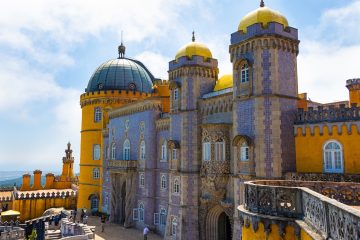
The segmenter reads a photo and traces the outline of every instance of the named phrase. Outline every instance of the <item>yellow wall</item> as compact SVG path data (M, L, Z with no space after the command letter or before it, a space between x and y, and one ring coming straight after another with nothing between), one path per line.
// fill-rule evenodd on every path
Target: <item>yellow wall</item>
M356 103L358 107L359 105L360 107L360 90L350 90L349 92L350 104Z
M12 210L19 211L20 213L20 221L23 222L27 220L40 217L43 215L44 211L50 208L54 208L63 207L66 209L72 209L75 207L76 203L76 197L69 197L65 198L50 198L30 199L14 200L12 204Z
M250 223L250 227L246 228L244 225L242 228L242 240L296 240L295 232L293 227L291 226L286 226L285 231L285 235L284 237L280 236L279 232L279 228L277 225L273 224L271 226L271 231L268 236L267 238L266 233L264 230L264 226L260 221L258 225L258 229L255 233ZM305 231L301 230L301 238L298 240L313 240Z
M338 130L337 126L332 126L332 136L329 135L329 131L326 125L323 130L323 135L320 135L320 127L315 127L313 136L311 135L310 128L306 126L306 133L303 137L301 127L296 127L297 135L295 138L296 146L296 162L297 172L319 173L323 172L323 145L330 140L335 140L341 143L343 148L344 164L344 172L350 174L360 174L360 148L359 146L360 138L356 124L351 126L351 134L349 134L345 125L342 125L342 135L338 134Z

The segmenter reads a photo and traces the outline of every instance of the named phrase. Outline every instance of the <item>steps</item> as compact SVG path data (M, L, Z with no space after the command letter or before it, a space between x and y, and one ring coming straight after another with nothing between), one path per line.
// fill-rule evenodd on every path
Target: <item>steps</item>
M45 240L50 240L61 239L62 237L60 230L47 230L46 233Z

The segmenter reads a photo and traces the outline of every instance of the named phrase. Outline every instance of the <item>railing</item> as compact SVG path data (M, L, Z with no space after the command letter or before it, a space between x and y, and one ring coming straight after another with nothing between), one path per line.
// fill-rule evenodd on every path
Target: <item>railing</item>
M254 181L245 183L245 209L251 212L273 216L300 219L302 219L317 232L322 235L325 239L334 239L338 240L359 239L360 233L360 213L353 208L336 201L307 188L303 187L292 187L278 186L288 184L290 181ZM322 185L321 181L315 184Z
M135 160L109 160L108 163L108 168L118 170L129 170L136 169L137 167L137 161Z
M327 122L340 122L352 120L352 121L356 120L360 120L360 108L354 104L349 108L343 104L339 106L341 107L335 108L334 106L330 106L327 108L322 107L324 106L319 106L316 111L313 107L308 107L308 111L304 111L303 109L298 109L295 123L298 124L312 123Z
M329 173L297 173L294 172L290 173L286 173L285 176L285 180L300 181L315 181L334 182L351 182L360 183L360 175L358 174L349 174Z

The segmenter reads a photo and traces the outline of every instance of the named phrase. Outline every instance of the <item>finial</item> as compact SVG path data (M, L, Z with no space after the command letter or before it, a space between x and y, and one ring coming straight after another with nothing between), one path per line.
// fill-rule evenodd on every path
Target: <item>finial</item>
M263 0L261 0L260 5L260 7L265 7L265 4Z
M122 58L124 58L125 54L126 47L123 45L123 31L121 31L121 45L118 47L119 59Z
M193 30L192 35L192 42L195 42L195 32Z

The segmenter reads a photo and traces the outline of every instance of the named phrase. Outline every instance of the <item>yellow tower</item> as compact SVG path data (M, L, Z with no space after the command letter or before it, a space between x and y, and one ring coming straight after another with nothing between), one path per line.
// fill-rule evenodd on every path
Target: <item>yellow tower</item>
M103 145L102 138L102 133L107 131L108 117L108 110L119 107L125 104L149 97L153 91L153 83L155 79L148 69L139 61L125 57L125 47L122 42L119 48L119 58L108 61L99 66L92 76L84 93L80 97L80 102L82 110L81 140L80 155L80 164L79 191L77 207L90 209L92 211L101 211L103 167L103 158L108 156L104 153L109 147Z

